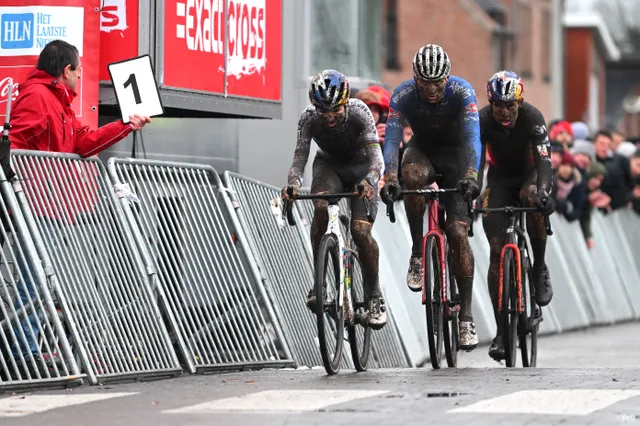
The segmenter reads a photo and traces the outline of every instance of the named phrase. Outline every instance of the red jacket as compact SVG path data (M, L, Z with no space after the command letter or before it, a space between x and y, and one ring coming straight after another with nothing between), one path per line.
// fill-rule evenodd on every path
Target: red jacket
M87 157L95 155L123 139L131 132L130 126L119 121L113 122L94 130L82 125L77 119L70 105L77 94L68 87L58 81L46 72L34 69L20 86L20 94L12 106L10 119L11 123L10 138L12 149L21 149L67 153L76 153L83 157Z
M121 140L131 132L130 126L119 121L108 124L96 130L92 130L78 121L70 105L77 94L45 72L36 69L30 73L26 80L20 86L20 94L12 106L10 121L11 125L10 134L11 149L19 149L78 154L83 157L89 157L95 155ZM93 162L79 163L46 159L42 164L51 166L41 169L33 163L23 162L15 162L16 172L23 181L23 186L36 217L48 217L68 223L77 223L78 216L92 213L98 200L98 180L99 170Z

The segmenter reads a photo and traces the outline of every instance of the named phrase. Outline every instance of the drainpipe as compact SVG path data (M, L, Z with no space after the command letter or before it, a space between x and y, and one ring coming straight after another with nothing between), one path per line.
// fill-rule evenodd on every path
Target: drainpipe
M564 51L564 29L563 22L564 0L552 0L551 18L552 20L551 43L551 75L552 97L552 111L553 117L559 119L564 118L565 114L565 104Z

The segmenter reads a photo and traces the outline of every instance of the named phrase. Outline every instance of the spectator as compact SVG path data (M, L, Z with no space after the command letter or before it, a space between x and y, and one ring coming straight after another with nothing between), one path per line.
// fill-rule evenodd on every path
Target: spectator
M571 125L574 140L590 140L590 132L588 126L583 122L572 122Z
M551 195L554 199L556 203L556 212L560 213L569 221L577 220L581 216L583 207L586 197L586 184L583 180L581 174L570 160L566 156L556 155L556 163L560 157L558 168L555 173L553 189Z
M78 51L76 47L62 40L54 40L46 45L40 54L35 68L20 86L20 93L12 107L10 140L12 149L22 149L64 153L75 153L85 157L95 155L121 140L134 130L139 130L146 124L151 122L151 118L135 115L130 117L130 123L114 122L93 130L79 122L71 106L76 95L76 89L80 76L81 65ZM37 359L39 350L36 344L40 328L40 320L33 314L29 314L28 318L31 328L25 319L21 322L29 348L16 348L24 354L29 350ZM27 306L36 298L36 286L28 277L36 274L26 274L31 265L25 265L20 262L19 267L25 280L24 285L18 285L18 296L20 300L16 300L16 310L22 305ZM65 208L59 209L52 206L42 206L33 215L43 214L54 219L64 220L71 214L70 221L74 221L78 211L69 212L75 209L75 205L85 206L90 202L84 197L81 203L69 202ZM43 182L44 177L30 176L30 185L44 187ZM69 169L67 173L75 175L85 172ZM48 241L51 250L57 243Z
M607 176L601 186L603 192L611 197L611 201L610 208L614 210L625 207L630 203L632 186L630 166L627 158L611 151L612 138L610 133L601 129L594 137L594 144L596 155L596 160L604 165L607 171Z
M372 113L376 126L381 147L383 146L385 137L386 123L386 118L388 115L389 107L388 98L386 101L380 94L368 89L358 91L355 97L363 101L369 108Z
M570 152L573 157L578 168L584 177L587 174L591 165L595 160L595 149L592 143L585 140L575 139L573 147Z
M617 130L614 130L610 132L612 141L611 146L611 150L615 152L617 152L620 145L621 144L625 141L625 137L623 133Z
M591 218L594 207L603 210L610 210L610 205L611 198L606 194L600 190L600 186L607 175L607 170L600 162L593 162L588 171L587 176L587 200L584 205L580 218L580 223L583 235L588 248L592 249L595 245L592 235L591 226Z
M551 141L560 142L566 151L572 146L574 136L573 131L571 124L567 121L559 121L550 126L549 133L549 137Z
M139 130L147 123L151 122L151 118L135 115L130 117L130 124L124 124L120 121L110 123L95 130L81 124L77 119L71 105L78 93L75 92L80 75L81 64L77 48L61 40L54 40L46 45L39 56L36 67L20 86L20 93L12 108L10 141L12 149L22 149L79 154L84 157L95 155L126 137L132 130Z

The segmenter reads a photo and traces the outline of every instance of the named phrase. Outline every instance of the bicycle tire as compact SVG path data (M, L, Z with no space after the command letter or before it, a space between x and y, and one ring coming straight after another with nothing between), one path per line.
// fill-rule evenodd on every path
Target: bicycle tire
M440 369L442 356L443 342L443 306L441 300L441 280L440 249L436 235L430 235L424 240L423 253L423 298L426 313L427 331L431 366L435 369ZM438 291L433 291L435 285Z
M453 368L457 367L457 361L459 337L458 312L453 310L456 305L459 305L459 297L457 283L453 274L451 253L447 249L447 276L448 280L447 291L447 300L451 310L451 318L444 318L443 335L445 354L448 366Z
M316 310L319 345L324 366L327 374L332 375L339 373L344 337L344 309L339 307L338 302L343 296L340 292L340 265L339 244L336 236L332 234L327 234L322 237L319 246L315 272ZM335 298L332 306L324 302L324 286L328 277L335 287ZM333 337L335 341L335 347L331 355L329 351L328 337ZM327 267L330 260L333 264L334 276L327 277ZM328 323L328 316L332 316L335 321L335 327ZM318 303L319 299L323 303Z
M371 327L359 326L354 321L347 329L352 358L356 371L361 372L367 371L367 366L370 354L371 346L371 335L372 331ZM349 255L349 265L347 273L351 280L351 296L354 309L359 310L359 306L365 306L366 294L362 277L362 267L357 253L351 251ZM356 281L355 266L358 266L360 272L359 277ZM362 341L362 351L358 350L358 341ZM362 330L362 335L360 336L358 330Z
M506 367L515 367L516 361L516 351L518 331L517 293L516 274L516 265L513 248L507 248L504 252L504 256L502 264L502 310L501 314L503 341L505 352Z
M523 367L536 367L537 363L537 345L538 339L539 323L533 325L538 308L535 299L535 287L533 279L533 272L530 261L531 260L527 259L523 261L522 273L523 271L523 279L522 283L523 289L523 305L524 311L520 316L520 333L519 340ZM530 295L527 300L526 294Z

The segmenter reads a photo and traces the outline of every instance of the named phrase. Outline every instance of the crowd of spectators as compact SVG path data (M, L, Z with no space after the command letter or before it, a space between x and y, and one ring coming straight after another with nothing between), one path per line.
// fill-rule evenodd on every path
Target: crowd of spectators
M604 215L620 209L632 209L640 215L640 137L628 138L618 130L598 130L592 133L585 123L562 121L549 122L549 133L551 148L551 158L554 171L554 181L552 195L556 202L556 212L569 221L579 220L587 246L591 249L595 244L591 228L591 217L594 210L600 210Z

